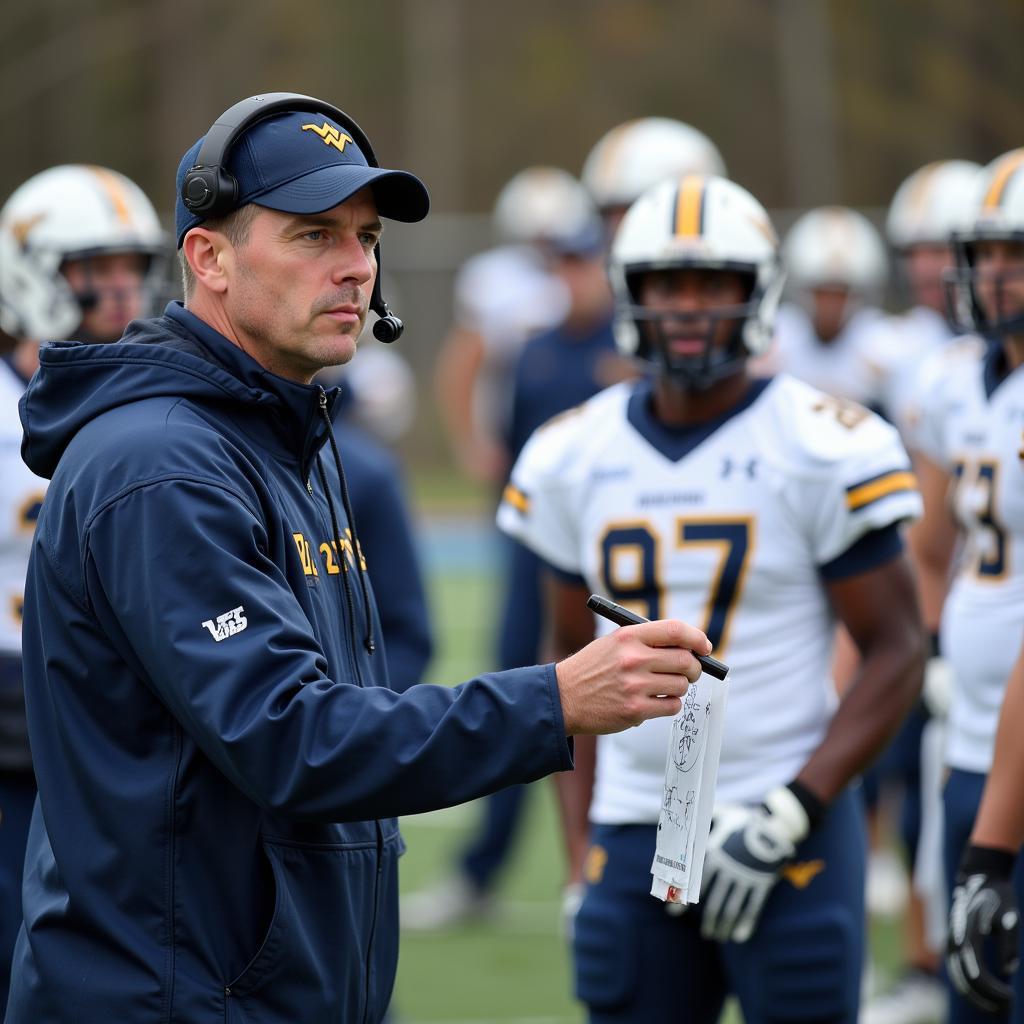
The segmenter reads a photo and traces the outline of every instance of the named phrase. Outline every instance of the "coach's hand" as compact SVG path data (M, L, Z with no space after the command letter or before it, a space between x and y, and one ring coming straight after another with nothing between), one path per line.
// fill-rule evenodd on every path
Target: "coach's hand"
M651 718L677 715L689 684L700 676L701 668L692 651L705 655L710 653L712 646L703 632L676 620L661 620L621 628L592 642L575 654L555 665L567 735L605 734L621 731Z
M1004 1012L1010 1005L1013 989L1006 979L1017 970L1017 936L1019 915L1011 878L1015 860L1014 855L1008 851L970 845L966 850L960 865L951 905L946 963L950 979L958 991L979 1008L990 1013ZM986 962L986 952L994 956L997 975Z
M745 942L751 937L768 895L780 877L781 869L795 855L797 844L805 838L811 828L808 814L801 803L788 787L780 786L768 793L763 804L757 807L731 805L715 809L713 826L709 838L702 879L702 933L706 938L719 941Z

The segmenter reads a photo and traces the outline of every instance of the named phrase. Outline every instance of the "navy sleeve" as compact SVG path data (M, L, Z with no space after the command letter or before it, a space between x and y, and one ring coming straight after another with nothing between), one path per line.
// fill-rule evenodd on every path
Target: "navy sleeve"
M342 822L416 813L465 801L514 783L571 768L571 746L566 737L553 665L485 675L454 688L423 684L399 694L382 687L361 688L351 681L349 664L330 666L281 567L270 558L271 542L261 516L244 491L207 479L160 478L122 493L92 516L85 529L84 578L91 610L118 653L216 767L255 803L275 813L317 820ZM219 641L207 625L234 610Z
M898 523L893 523L881 528L870 531L862 536L844 552L818 569L820 576L827 581L834 581L844 579L870 571L898 557L903 552L903 543Z

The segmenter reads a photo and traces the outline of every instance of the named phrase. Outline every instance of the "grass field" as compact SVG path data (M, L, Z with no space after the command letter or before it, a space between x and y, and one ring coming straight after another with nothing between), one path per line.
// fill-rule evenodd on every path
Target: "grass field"
M533 786L527 824L503 882L498 912L492 921L428 934L403 933L395 1003L395 1024L580 1024L585 1016L572 998L568 953L560 932L559 905L563 866L556 826L552 786L545 781ZM473 542L471 534L454 531L456 570L448 558L427 552L428 577L439 650L429 673L430 681L453 683L489 667L489 653L498 591L493 563L476 564L467 553ZM409 892L441 879L450 868L460 841L473 826L479 807L473 804L445 811L403 819L402 826L409 850L402 862L402 892ZM892 923L879 926L871 937L884 970L895 962L900 941ZM730 1007L721 1024L738 1024L742 1017Z

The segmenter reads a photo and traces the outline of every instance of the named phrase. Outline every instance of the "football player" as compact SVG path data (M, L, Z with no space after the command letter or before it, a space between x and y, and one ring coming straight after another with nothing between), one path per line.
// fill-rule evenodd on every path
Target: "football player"
M792 301L783 303L776 322L776 344L766 359L759 362L760 372L787 372L835 396L867 404L873 399L874 382L862 355L868 334L884 317L878 306L887 277L888 261L879 233L863 215L845 207L831 206L811 210L796 221L784 239L783 256Z
M533 430L551 416L582 401L611 382L633 375L633 367L614 357L608 288L602 264L608 242L628 206L648 187L661 179L691 173L724 173L724 163L714 144L699 130L670 118L646 117L616 126L599 139L584 162L581 179L603 222L605 231L594 230L593 216L579 217L577 198L567 189L562 201L553 203L556 179L537 175L536 170L521 172L505 187L496 204L497 227L506 238L545 238L546 267L568 302L559 321L526 341L505 382L512 400L501 456L508 468ZM460 852L455 872L441 883L409 897L403 905L403 926L414 929L436 928L487 913L491 908L499 873L506 865L522 819L526 787L514 787L486 798L482 820ZM499 630L498 665L513 667L538 661L543 609L537 555L512 540L506 547L505 586ZM496 307L514 287L515 275L480 279L478 270L496 266L503 248L467 263L460 294L468 295L467 279L474 282L475 304ZM473 443L458 401L449 414L455 430L479 454L488 446ZM570 884L564 898L572 913L578 904L579 885ZM472 349L473 334L467 332L458 343L466 354ZM516 314L543 312L545 307L523 305ZM560 775L555 782L560 788L568 783Z
M0 813L0 1005L6 1007L12 949L21 919L21 875L30 816L35 794L21 683L21 614L25 578L33 532L47 482L31 473L20 458L22 431L17 404L38 364L39 341L72 337L99 342L116 340L130 320L149 312L165 270L165 238L152 205L137 185L115 171L93 166L67 165L46 170L20 185L0 210L0 329L15 341L15 348L0 361L0 477L5 482L0 497Z
M866 1006L860 1024L935 1024L945 1018L947 998L939 970L945 935L947 892L941 869L941 764L945 713L948 709L948 665L938 655L938 620L947 583L943 578L937 593L921 591L922 611L933 642L934 657L928 663L923 700L911 714L871 774L876 792L879 784L891 798L876 804L876 840L869 863L868 906L874 910L904 909L892 896L906 893L906 869L882 833L890 810L898 812L898 837L913 877L905 923L905 966L890 988L877 994ZM943 274L953 266L952 235L968 225L981 167L965 160L932 162L914 172L898 187L887 214L886 233L910 307L899 316L889 317L868 337L863 354L875 377L874 402L907 439L913 426L907 421L921 364L955 337L948 321ZM919 586L926 586L927 574L918 574Z
M604 134L589 152L582 169L581 180L597 206L605 223L609 242L630 205L647 189L661 181L690 174L727 176L725 164L719 150L707 135L691 125L666 117L644 117L621 123Z
M558 167L534 166L518 172L501 190L495 203L493 221L500 244L467 260L457 273L454 290L455 321L441 348L435 376L435 389L439 410L458 467L471 478L501 488L511 463L504 440L508 426L513 368L526 338L558 324L567 313L568 297L563 286L549 271L545 257L551 244L578 234L592 215L592 206L584 189L574 177Z
M983 171L973 226L956 238L957 262L953 306L975 338L947 347L935 360L941 369L929 375L930 387L921 396L920 422L914 434L926 512L912 536L921 566L937 580L948 576L956 549L955 572L941 612L941 649L953 668L954 684L948 724L946 762L950 770L944 793L946 870L949 884L959 883L951 939L957 953L950 967L955 981L987 1009L979 1011L957 992L951 993L950 1022L1024 1020L1024 1002L1017 982L1011 1011L1005 986L996 998L968 963L978 948L978 909L991 899L996 881L1009 888L1012 873L1018 900L1024 884L1024 869L992 847L1015 851L1016 841L1000 841L988 815L968 847L993 751L999 712L1024 636L1024 464L1024 266L1024 148L999 157ZM981 916L998 929L994 904ZM979 894L977 880L980 874L989 888ZM964 928L964 914L971 920L971 929Z
M900 185L889 206L886 221L886 234L909 305L904 313L887 321L885 329L872 336L866 355L879 377L876 402L890 421L903 429L916 369L929 354L955 337L949 322L943 275L955 265L951 237L969 226L981 167L964 159L932 162L914 172Z
M693 176L656 185L631 206L617 233L610 259L618 344L652 371L646 379L613 387L537 431L518 460L499 513L499 524L549 562L554 648L575 649L596 631L584 599L590 590L604 593L646 616L687 612L703 620L718 654L732 665L715 811L700 907L675 916L648 895L670 726L631 729L616 742L577 746L576 789L565 819L573 872L587 882L574 936L576 990L594 1022L708 1022L716 1020L728 992L738 995L746 1021L856 1021L863 945L864 812L849 784L899 724L919 689L924 641L898 526L921 507L907 457L894 430L873 414L789 377L755 381L746 364L769 343L783 278L775 232L763 207L748 192L723 178ZM861 652L860 671L839 703L828 675L836 618L845 623Z

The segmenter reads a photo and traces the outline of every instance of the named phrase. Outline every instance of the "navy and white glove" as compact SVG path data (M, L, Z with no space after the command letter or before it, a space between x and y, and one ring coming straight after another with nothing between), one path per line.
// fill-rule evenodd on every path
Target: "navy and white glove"
M811 820L805 805L790 787L780 786L769 792L760 807L727 806L716 808L703 870L701 899L703 904L702 933L705 938L720 941L745 942L751 937L767 897L780 877L781 869L794 857L797 846L810 832Z
M969 845L964 853L957 876L950 912L946 960L949 977L956 989L978 1008L990 1012L1002 1012L1008 1008L1012 997L1012 988L1007 979L1017 970L1017 938L1019 913L1011 879L1016 857L1009 851Z

